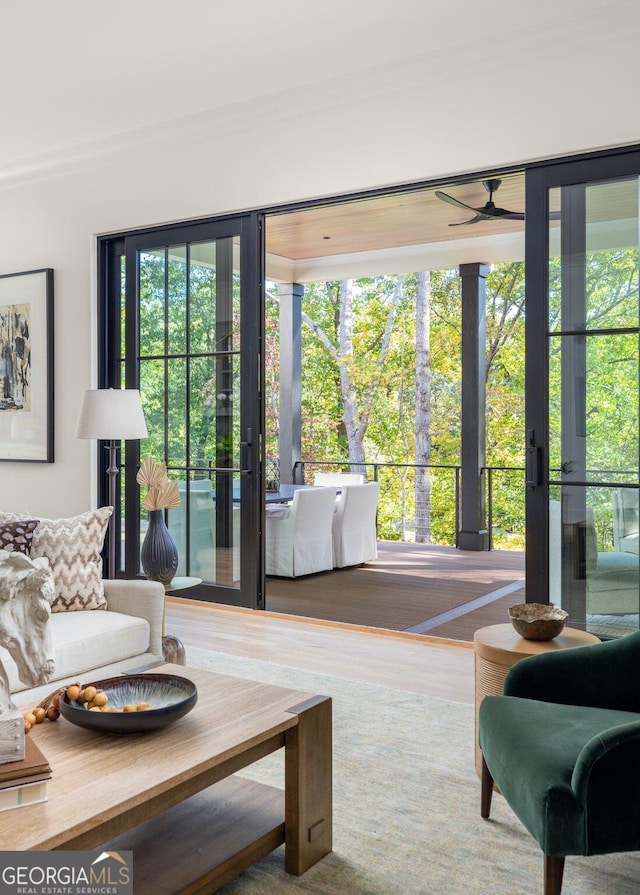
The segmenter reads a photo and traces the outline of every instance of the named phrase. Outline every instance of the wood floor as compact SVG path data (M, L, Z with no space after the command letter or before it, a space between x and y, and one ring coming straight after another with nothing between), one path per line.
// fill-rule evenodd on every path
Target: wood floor
M243 656L323 674L388 686L470 704L474 703L474 656L471 644L422 635L388 631L332 622L307 619L266 611L256 611L172 597L166 597L166 632L179 637L183 644L238 656Z
M523 601L524 571L524 554L512 551L461 551L454 548L391 542L379 542L378 558L363 566L326 572L297 579L268 578L266 585L266 608L270 611L411 633L427 633L442 637L472 641L474 632L478 627L506 620L508 606Z
M366 566L292 579L268 578L266 594L267 611L254 611L193 600L185 594L166 598L166 630L187 645L397 688L471 704L474 700L474 677L473 634L478 627L508 621L508 606L524 600L524 554L504 551L474 552L445 547L379 542L379 558Z

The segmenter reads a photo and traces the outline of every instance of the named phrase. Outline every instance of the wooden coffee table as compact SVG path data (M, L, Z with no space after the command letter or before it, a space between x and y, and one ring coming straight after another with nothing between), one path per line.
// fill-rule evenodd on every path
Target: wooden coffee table
M44 722L31 731L52 767L52 779L47 783L48 802L0 813L0 850L84 850L100 847L110 850L133 850L135 894L211 893L284 842L286 871L299 876L332 850L332 735L330 698L169 664L154 668L152 672L182 675L197 683L199 698L194 710L165 730L128 736L100 735L74 726L62 718L55 723ZM284 749L285 791L232 775L278 749Z

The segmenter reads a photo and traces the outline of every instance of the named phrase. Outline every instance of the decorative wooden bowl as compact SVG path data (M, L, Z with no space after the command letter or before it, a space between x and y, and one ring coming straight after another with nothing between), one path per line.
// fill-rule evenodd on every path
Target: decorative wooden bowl
M111 711L105 712L89 711L86 705L69 699L66 693L60 700L60 711L64 718L81 727L104 733L125 734L145 732L165 727L187 714L197 702L197 689L194 683L180 676L157 674L141 674L137 675L125 675L97 681L90 684L108 695L108 706L112 709L121 709L126 705L150 704L152 708L141 711Z
M526 640L547 641L553 639L561 633L565 625L569 613L551 604L525 603L509 607L509 613L512 625L518 634Z

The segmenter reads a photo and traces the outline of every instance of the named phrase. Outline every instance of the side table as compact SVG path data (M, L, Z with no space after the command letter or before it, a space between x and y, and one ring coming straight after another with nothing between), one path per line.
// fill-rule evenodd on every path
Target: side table
M164 619L163 615L162 647L164 662L186 666L186 655L184 646L178 637L174 635L169 635L165 634ZM196 586L202 583L202 579L197 577L187 576L174 578L165 588L165 593L170 593L174 591Z
M486 695L502 695L504 681L509 670L515 663L526 657L552 651L600 643L600 639L593 634L577 629L565 627L560 635L549 641L536 641L524 639L518 634L510 623L482 627L474 635L475 695L475 763L477 774L481 778L482 758L478 742L478 715L480 704Z

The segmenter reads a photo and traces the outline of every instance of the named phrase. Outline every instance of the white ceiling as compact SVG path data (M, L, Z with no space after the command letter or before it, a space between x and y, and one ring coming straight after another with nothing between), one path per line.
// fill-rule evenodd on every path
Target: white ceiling
M630 17L638 18L636 0L537 0L536 5L510 0L392 0L179 0L112 0L104 4L91 0L26 0L20 3L0 0L0 171L7 171L30 159L42 159L164 123L287 91L381 69L391 72L414 58L430 87L440 79L470 75L478 68L515 64L543 64L547 54L568 51L567 39L584 46L628 34ZM487 113L493 113L488 96Z

